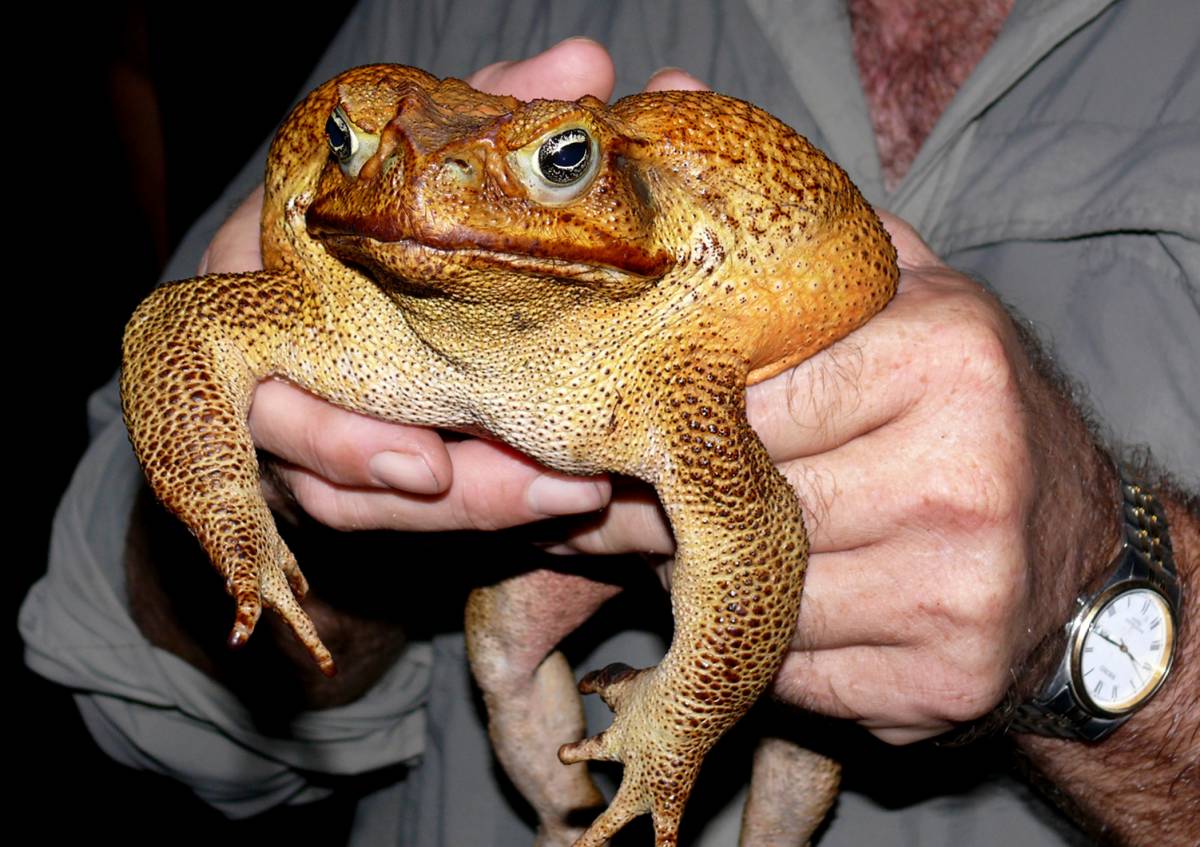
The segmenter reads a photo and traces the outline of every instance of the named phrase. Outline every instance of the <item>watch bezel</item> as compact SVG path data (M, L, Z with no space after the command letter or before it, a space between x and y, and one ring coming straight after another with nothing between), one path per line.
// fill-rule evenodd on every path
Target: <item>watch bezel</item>
M1155 581L1136 577L1122 580L1106 587L1098 593L1081 609L1072 622L1069 682L1072 694L1077 702L1089 712L1100 718L1121 718L1129 716L1144 706L1160 688L1169 676L1175 656L1178 627L1178 619L1170 598ZM1110 603L1124 594L1140 590L1147 590L1157 595L1166 611L1169 630L1169 643L1166 649L1166 660L1153 685L1143 690L1136 701L1125 708L1114 709L1103 706L1094 701L1082 679L1082 650L1092 622Z

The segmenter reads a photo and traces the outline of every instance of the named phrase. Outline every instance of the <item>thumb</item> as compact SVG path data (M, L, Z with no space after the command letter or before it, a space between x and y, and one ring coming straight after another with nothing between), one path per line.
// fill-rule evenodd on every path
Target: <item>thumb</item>
M605 101L612 93L615 77L614 65L606 49L598 43L586 38L577 37L565 40L537 55L524 60L500 62L485 67L477 71L465 80L472 86L489 94L510 95L526 100L537 98L575 100L589 94Z

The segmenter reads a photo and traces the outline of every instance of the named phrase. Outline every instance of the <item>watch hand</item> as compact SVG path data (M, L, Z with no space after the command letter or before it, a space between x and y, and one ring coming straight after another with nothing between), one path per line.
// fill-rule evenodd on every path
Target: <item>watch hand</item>
M1123 643L1119 643L1107 635L1102 629L1092 628L1091 631L1104 640L1128 654L1128 650Z
M1092 632L1104 640L1116 647L1129 658L1139 679L1139 682L1144 683L1144 679L1141 675L1137 660L1133 656L1131 652L1122 640L1118 641L1113 640L1107 633L1100 629L1096 628L1092 628Z
M1125 644L1122 639L1119 645L1122 652L1124 652L1130 660L1137 675L1140 683L1144 684L1144 680L1140 672L1137 659L1134 657Z

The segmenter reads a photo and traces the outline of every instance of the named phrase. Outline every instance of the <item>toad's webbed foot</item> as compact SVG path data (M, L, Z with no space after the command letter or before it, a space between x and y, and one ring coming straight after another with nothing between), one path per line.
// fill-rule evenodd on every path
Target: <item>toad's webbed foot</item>
M608 731L561 748L558 755L565 764L591 760L616 760L625 764L621 785L610 806L594 822L575 847L599 847L639 814L650 813L653 821L656 847L676 845L683 810L708 747L691 743L678 727L691 725L691 718L656 722L655 711L645 703L657 669L637 670L618 663L586 675L579 685L581 693L598 693L616 715ZM808 843L835 799L841 769L836 762L783 738L765 737L759 743L754 756L753 773L738 844L742 847L799 847Z
M602 733L559 748L559 757L566 765L587 760L622 761L624 770L620 787L607 809L594 821L575 847L599 847L635 817L648 812L652 817L656 847L666 847L677 844L680 820L708 746L692 735L697 719L671 707L669 696L665 697L658 668L636 670L620 663L586 675L578 687L583 694L597 693L614 712L613 724Z

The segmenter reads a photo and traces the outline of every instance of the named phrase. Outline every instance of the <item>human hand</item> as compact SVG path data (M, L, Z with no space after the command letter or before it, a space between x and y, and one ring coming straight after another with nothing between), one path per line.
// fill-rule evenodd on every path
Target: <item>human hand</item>
M750 420L760 422L774 455L796 457L782 466L814 516L814 552L798 634L778 678L779 695L825 713L856 719L882 739L896 743L920 740L987 713L1015 682L1026 685L1046 675L1042 666L1017 679L1038 642L1068 619L1072 601L1094 572L1111 560L1117 544L1116 480L1075 407L1037 365L1008 313L981 285L943 265L907 223L882 215L900 255L901 285L894 302L859 333L780 379L751 391Z
M1009 315L979 284L943 265L907 224L885 213L883 219L898 249L902 275L898 294L885 310L842 342L748 392L748 418L805 505L812 550L798 632L775 683L776 696L819 712L858 721L883 740L906 744L983 715L999 701L1042 638L1067 620L1072 600L1094 570L1110 561L1117 544L1116 483L1073 405L1035 367ZM652 498L618 498L593 527L568 541L582 552L671 551L671 537ZM1040 680L1045 668L1031 668L1027 681Z

